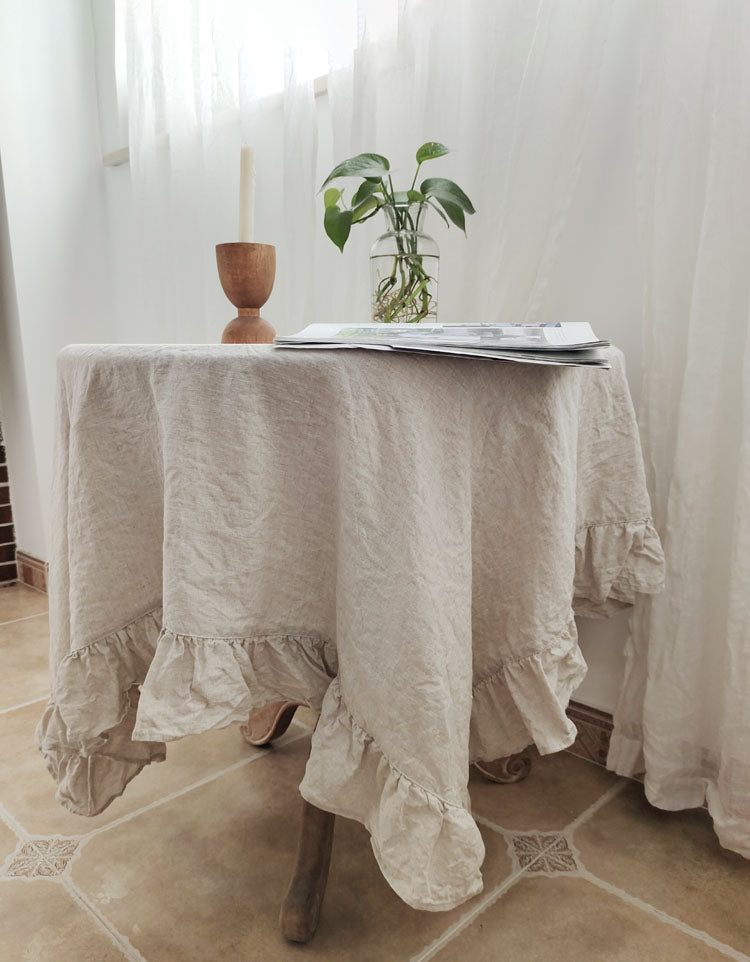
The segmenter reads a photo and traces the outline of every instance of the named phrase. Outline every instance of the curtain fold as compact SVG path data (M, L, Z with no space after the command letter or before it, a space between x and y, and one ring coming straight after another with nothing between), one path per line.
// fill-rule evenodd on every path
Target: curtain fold
M645 770L646 795L653 804L669 810L707 804L722 844L750 858L750 409L749 405L750 247L750 10L744 2L704 0L681 4L657 4L641 62L639 185L644 278L645 362L640 421L655 514L667 557L667 590L639 604L627 653L628 670L616 714L609 766L625 775Z

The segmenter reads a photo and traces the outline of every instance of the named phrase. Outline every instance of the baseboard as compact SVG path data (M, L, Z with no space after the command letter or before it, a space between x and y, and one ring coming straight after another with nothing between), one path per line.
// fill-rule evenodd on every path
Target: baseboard
M48 565L44 562L17 549L16 554L16 561L18 572L18 580L23 583L46 593L48 584Z
M605 767L613 728L613 719L611 714L574 702L570 702L566 713L578 730L578 734L574 743L566 751Z

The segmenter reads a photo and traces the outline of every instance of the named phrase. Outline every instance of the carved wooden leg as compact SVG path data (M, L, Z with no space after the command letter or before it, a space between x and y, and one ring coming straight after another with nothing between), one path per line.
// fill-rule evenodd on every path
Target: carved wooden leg
M488 762L482 761L475 763L475 768L489 780L497 783L504 784L519 782L527 777L531 770L532 764L531 756L528 749L520 752Z
M300 703L289 701L270 702L257 710L250 712L247 725L241 725L241 731L243 736L248 743L254 746L264 745L281 736L287 729Z
M311 939L316 930L327 883L332 847L335 816L303 801L303 811L295 871L280 912L280 924L283 935L288 941L305 943Z

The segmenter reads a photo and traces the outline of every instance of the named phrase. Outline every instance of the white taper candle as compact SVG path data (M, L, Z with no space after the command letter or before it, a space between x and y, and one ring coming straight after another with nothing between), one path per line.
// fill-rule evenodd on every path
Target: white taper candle
M241 147L240 170L239 232L239 242L253 242L253 217L255 182L254 153L253 148L246 146Z

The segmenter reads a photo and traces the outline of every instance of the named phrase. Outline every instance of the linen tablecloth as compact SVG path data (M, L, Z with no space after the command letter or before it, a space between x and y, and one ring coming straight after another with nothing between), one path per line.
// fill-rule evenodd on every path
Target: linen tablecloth
M576 736L564 706L585 673L573 614L602 615L662 586L663 558L650 513L638 436L620 352L610 350L611 370L588 370L361 351L286 351L266 346L72 346L59 355L50 611L53 690L36 738L66 808L90 816L105 808L147 763L165 758L165 742L246 719L249 710L274 700L298 700L321 712L300 792L315 805L366 824L382 872L395 891L415 909L448 910L481 890L482 840L471 814L467 785L470 760L495 759L535 743L543 754L564 749Z

